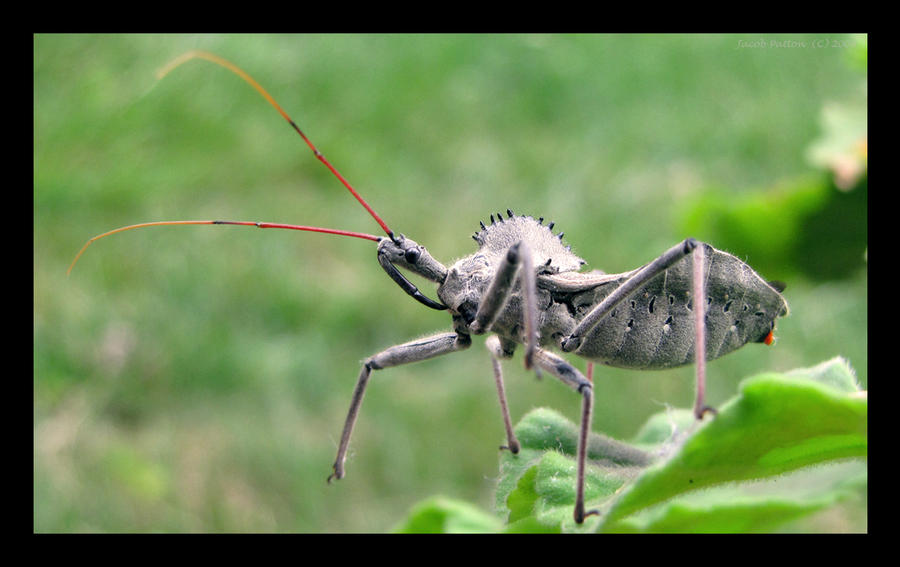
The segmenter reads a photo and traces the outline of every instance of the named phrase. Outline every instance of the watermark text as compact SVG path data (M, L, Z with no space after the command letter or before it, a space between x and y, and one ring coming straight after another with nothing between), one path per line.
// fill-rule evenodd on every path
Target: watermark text
M817 49L840 48L849 48L854 44L853 40L841 38L820 38L797 40L783 39L759 38L757 39L741 39L737 40L737 49Z

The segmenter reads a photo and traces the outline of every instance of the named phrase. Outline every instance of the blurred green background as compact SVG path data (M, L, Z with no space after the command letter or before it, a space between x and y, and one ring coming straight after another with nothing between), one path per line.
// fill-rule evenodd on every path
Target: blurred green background
M464 353L373 374L355 433L344 481L326 484L361 359L388 346L450 327L449 317L410 301L378 267L371 242L315 234L233 227L170 227L126 232L93 244L68 279L64 271L87 238L119 226L155 220L226 219L309 224L378 234L379 228L264 100L233 74L204 61L192 61L157 83L154 71L185 50L204 48L234 61L262 84L391 226L424 244L445 263L474 251L478 221L507 208L553 220L588 266L611 272L633 269L690 234L746 259L768 278L785 280L792 314L779 322L775 347L752 345L709 365L709 401L715 406L734 394L740 378L769 369L785 370L844 355L867 385L866 181L864 173L846 180L847 133L860 125L848 108L861 108L865 141L865 38L834 36L315 35L311 36L37 35L34 42L34 529L39 532L226 531L380 532L392 529L419 500L439 493L490 508L503 429L483 337ZM660 372L598 370L594 429L625 439L665 404L689 408L693 398L692 368ZM562 384L524 372L519 355L504 367L513 418L546 404L577 420L581 400ZM843 507L788 528L820 531L865 529L866 508ZM828 262L841 255L835 269L810 269Z

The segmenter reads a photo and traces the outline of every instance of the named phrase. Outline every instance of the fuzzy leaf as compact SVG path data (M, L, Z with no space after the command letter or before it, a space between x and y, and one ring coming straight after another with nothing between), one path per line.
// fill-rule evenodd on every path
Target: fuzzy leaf
M576 425L550 410L538 408L524 417L515 430L523 447L518 455L504 454L501 458L501 474L497 492L498 508L507 511L510 524L530 522L546 529L624 531L762 531L838 501L848 494L840 474L834 482L812 483L814 489L783 494L760 491L761 481L820 464L867 457L867 399L859 390L850 367L839 357L814 367L783 373L765 373L743 381L737 396L723 405L715 418L699 423L689 419L689 411L666 412L651 418L631 444L592 434L589 446L589 464L585 484L586 506L601 511L577 528L571 518L574 502ZM736 496L733 486L743 481L755 481L756 490ZM729 485L729 489L707 490L698 498L697 489ZM856 475L865 478L864 460L861 471Z
M502 530L502 523L494 516L487 513L468 503L439 496L431 498L416 505L405 520L393 530L397 533L493 533Z
M630 516L615 525L615 532L687 533L760 533L769 532L788 522L848 499L860 496L866 484L866 467L864 462L849 462L825 466L750 484L732 485L694 492L672 499L667 502Z

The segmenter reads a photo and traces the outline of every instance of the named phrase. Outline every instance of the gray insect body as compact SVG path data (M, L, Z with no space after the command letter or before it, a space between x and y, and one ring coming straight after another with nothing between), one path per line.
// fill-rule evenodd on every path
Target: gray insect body
M589 360L623 368L646 369L661 369L692 363L695 357L691 266L689 262L678 262L650 280L636 293L617 307L589 333L575 353ZM703 243L706 260L705 282L707 301L705 317L706 359L711 360L732 352L749 342L763 342L773 328L775 319L787 313L787 304L779 292L746 264L732 255ZM635 272L616 275L615 279L574 295L571 300L578 321L594 305L598 304Z
M578 273L585 261L574 254L549 227L529 216L513 216L505 219L499 218L475 235L480 251L456 262L436 293L454 316L456 330L466 332L499 265L511 247L518 242L528 242L535 271L540 346L562 349L562 342L593 307L599 304L639 270L618 274ZM596 363L623 368L640 369L662 369L691 363L694 358L693 324L690 262L677 262L650 280L612 311L590 331L574 354ZM706 256L707 308L706 318L707 360L717 358L751 342L762 342L772 329L775 318L786 313L786 303L780 293L743 262L730 254L704 244ZM488 330L503 339L508 351L511 342L525 344L522 287L516 285L508 295L506 303Z
M787 314L787 303L781 295L781 284L767 282L738 258L690 238L673 247L648 264L626 273L578 272L585 261L573 254L541 219L515 215L509 210L473 236L480 249L447 268L429 255L425 248L401 235L390 235L378 243L378 263L412 298L436 310L448 309L453 319L453 332L437 334L389 348L365 360L356 386L330 479L343 477L346 452L371 371L419 361L470 347L472 335L490 333L486 345L492 357L494 375L507 437L505 448L517 453L519 448L506 403L500 360L511 358L518 344L525 345L525 363L560 379L582 395L582 415L577 451L576 501L573 516L578 523L597 511L584 510L584 476L587 442L592 418L593 384L577 369L549 349L571 352L589 361L622 368L659 369L697 362L697 394L693 413L699 418L715 410L704 404L705 361L722 356L750 342L770 342L776 318ZM398 265L437 283L439 303L426 297L396 269Z

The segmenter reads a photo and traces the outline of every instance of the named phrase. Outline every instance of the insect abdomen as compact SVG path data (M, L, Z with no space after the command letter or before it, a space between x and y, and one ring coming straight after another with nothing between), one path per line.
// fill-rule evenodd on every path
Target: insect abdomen
M577 352L581 356L610 366L639 369L662 369L691 363L694 359L694 308L691 290L691 260L686 258L651 280L621 303L588 334ZM707 298L706 313L707 359L713 359L728 353L750 342L762 342L774 326L774 320L787 312L787 305L783 297L744 262L729 254L705 245L707 260L706 288ZM594 306L612 291L613 286L602 286L593 291Z

